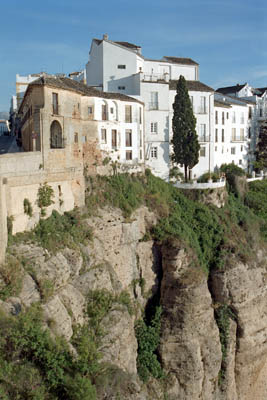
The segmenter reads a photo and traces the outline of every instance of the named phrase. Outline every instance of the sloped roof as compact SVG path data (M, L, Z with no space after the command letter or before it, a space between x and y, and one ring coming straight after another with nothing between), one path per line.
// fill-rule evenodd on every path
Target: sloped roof
M100 91L92 87L86 85L82 83L65 77L60 77L44 76L30 83L28 87L32 87L37 85L53 87L55 88L73 91L85 96L94 97L99 97L109 99L115 99L130 102L137 102L143 104L142 102L132 97L119 93L106 92Z
M215 100L214 101L214 106L217 107L231 108L231 104L223 101Z
M199 64L190 58L177 57L167 56L162 57L167 60L169 62L177 64L190 65L199 65Z
M199 81L194 81L188 80L186 81L187 89L190 91L210 92L214 92L214 89L210 87ZM172 90L176 90L177 86L178 80L170 80L169 83L169 89Z
M142 47L128 42L120 41L115 41L114 43L118 44L124 47L126 47L132 49L138 49Z
M259 93L261 97L263 95L266 90L267 92L267 87L262 87L264 88L255 88Z
M219 88L216 91L221 93L224 94L236 93L240 91L242 89L248 84L246 83L241 85L239 84L232 86L225 87Z

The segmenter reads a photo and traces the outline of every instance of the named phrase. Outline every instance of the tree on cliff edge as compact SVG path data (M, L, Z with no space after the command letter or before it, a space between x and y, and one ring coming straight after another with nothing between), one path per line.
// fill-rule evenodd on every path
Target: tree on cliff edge
M257 148L255 152L256 160L254 164L255 169L258 171L263 170L267 168L267 122L266 124L261 126L260 128L257 146Z
M194 116L192 107L186 84L186 79L182 76L180 76L177 85L175 100L173 104L173 110L174 112L172 122L173 137L172 140L173 150L172 161L184 165L185 180L187 183L188 177L188 168L193 168L198 163L199 157L199 152L200 148L196 131L196 120Z

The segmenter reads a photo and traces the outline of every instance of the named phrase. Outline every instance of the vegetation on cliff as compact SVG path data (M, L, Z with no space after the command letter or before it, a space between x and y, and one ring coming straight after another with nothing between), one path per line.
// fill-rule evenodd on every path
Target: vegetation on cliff
M41 220L33 231L10 237L9 243L11 247L21 241L35 242L53 253L65 247L82 250L82 245L92 238L93 233L90 227L90 216L97 214L99 207L116 207L121 209L126 221L131 221L132 214L140 205L145 205L157 215L157 224L146 233L143 240L152 239L159 246L166 244L175 237L192 257L191 268L202 268L207 275L214 269L230 268L227 262L233 256L243 261L249 260L251 256L251 247L267 239L267 181L251 183L245 196L239 196L233 190L225 207L220 209L202 204L187 197L179 190L157 178L147 171L145 175L119 175L111 177L95 177L88 180L88 185L85 208L61 215L55 212L45 220ZM64 340L57 338L52 339L48 330L44 329L40 305L36 304L25 312L19 312L17 316L0 315L0 398L6 400L15 398L23 400L92 399L96 398L96 388L111 381L115 371L101 362L101 338L103 334L101 322L114 306L126 307L130 314L134 312L134 307L126 291L117 296L104 290L88 292L86 313L87 321L83 327L76 327L71 342L73 353ZM139 321L136 326L136 335L138 342L138 371L143 381L148 381L150 377L160 378L164 377L157 355L157 348L160 337L160 323L161 307L156 307L152 314ZM16 295L20 288L17 262L10 255L7 264L0 268L0 299L4 300L8 297ZM217 320L220 332L223 354L226 355L229 310L221 304L217 312Z

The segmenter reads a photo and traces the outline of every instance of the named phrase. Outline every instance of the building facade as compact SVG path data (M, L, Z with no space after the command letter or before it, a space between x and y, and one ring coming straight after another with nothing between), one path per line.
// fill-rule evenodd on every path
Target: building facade
M172 134L172 121L173 111L172 107L176 90L177 81L181 75L185 77L197 121L197 132L199 136L201 147L199 162L191 172L191 177L197 177L203 173L213 169L213 156L211 150L214 139L214 90L198 81L199 73L199 65L190 58L172 57L165 56L160 60L145 59L141 52L141 47L127 42L116 42L109 40L107 35L103 35L103 39L93 39L89 55L89 61L86 66L86 73L87 85L92 86L100 90L126 94L134 97L145 103L145 120L144 124L145 134L145 162L152 170L154 174L168 181L171 160L172 148L171 144Z

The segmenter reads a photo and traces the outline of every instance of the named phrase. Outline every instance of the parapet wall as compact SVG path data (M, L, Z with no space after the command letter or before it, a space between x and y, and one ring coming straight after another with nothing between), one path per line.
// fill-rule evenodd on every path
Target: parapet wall
M52 200L53 204L46 208L46 216L50 215L53 209L61 213L72 210L76 206L81 207L84 203L84 198L85 194L83 168L81 167L72 167L54 171L48 170L43 170L42 157L41 153L37 152L9 154L1 156L0 161L0 262L4 261L8 235L7 228L7 217L11 217L13 227L12 234L32 229L38 222L41 216L41 210L37 203L39 186L46 183L52 188L53 192ZM24 200L27 199L32 208L32 216L26 214L24 208Z

